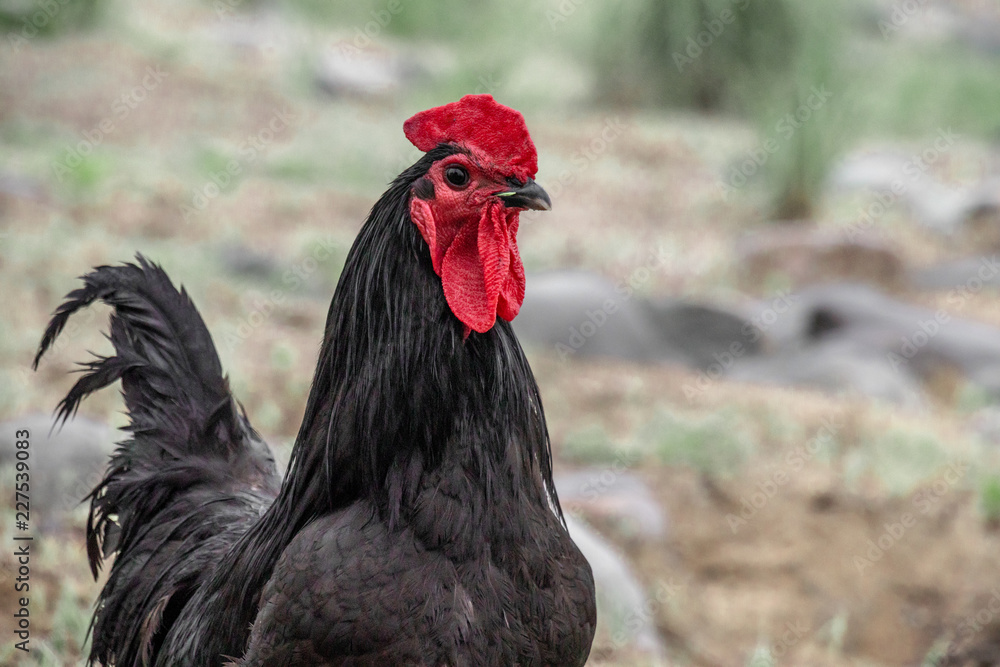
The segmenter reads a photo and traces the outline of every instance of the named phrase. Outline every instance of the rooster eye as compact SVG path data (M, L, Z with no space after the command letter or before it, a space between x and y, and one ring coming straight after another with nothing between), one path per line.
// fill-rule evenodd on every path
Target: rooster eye
M469 173L464 167L457 165L451 165L446 168L444 174L445 178L450 186L457 189L464 188L469 182Z

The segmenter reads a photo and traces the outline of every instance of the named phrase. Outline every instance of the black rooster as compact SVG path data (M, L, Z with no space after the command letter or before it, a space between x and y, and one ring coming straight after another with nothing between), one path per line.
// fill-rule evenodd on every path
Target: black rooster
M140 256L137 264L98 268L83 278L84 287L69 294L44 333L35 364L59 334L71 314L99 299L114 307L110 330L115 356L94 360L60 405L59 416L69 418L86 395L121 379L133 437L119 446L101 483L91 493L87 551L95 577L105 558L117 554L93 617L90 662L106 665L423 665L583 665L597 624L592 570L567 533L552 482L550 446L536 382L510 325L524 295L524 275L515 240L520 209L549 209L548 195L533 181L537 155L520 114L480 94L416 115L404 125L408 139L427 154L398 177L376 204L353 246L331 304L313 385L285 478L280 479L269 451L231 395L209 333L186 293L177 291L163 271Z

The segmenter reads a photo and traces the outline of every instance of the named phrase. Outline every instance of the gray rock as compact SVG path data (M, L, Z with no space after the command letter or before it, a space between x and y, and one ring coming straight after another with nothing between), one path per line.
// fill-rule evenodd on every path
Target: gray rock
M771 354L739 359L728 374L729 379L753 383L814 388L834 394L854 394L911 407L919 407L925 404L925 397L917 377L905 366L895 369L888 363L885 355L857 341L838 336L796 349L786 348Z
M630 567L614 548L580 520L566 514L566 522L571 536L590 564L594 575L597 594L598 626L608 631L616 648L637 650L658 659L665 656L664 644L655 627L655 613L649 613L651 608L655 612L658 602L657 597L648 595L631 571Z
M240 243L226 243L219 248L219 259L226 270L231 274L256 278L264 280L276 280L280 277L282 270L277 260L271 255L260 253Z
M1000 53L1000 16L995 5L989 2L955 2L944 0L921 0L918 11L913 11L892 0L880 0L873 8L872 18L875 23L874 27L882 36L935 44L951 43L961 48L968 49L994 56Z
M48 197L44 185L36 179L22 174L4 171L0 171L0 196L9 196L13 198L19 198L37 201L47 201Z
M712 362L714 353L727 348L735 340L743 340L744 317L710 306L669 299L648 300L629 290L624 284L616 285L602 277L586 271L568 270L531 275L527 282L527 292L520 313L512 324L522 342L553 352L561 358L607 357L640 362L671 362L702 369Z
M967 201L967 214L970 219L978 217L993 216L1000 214L1000 175L992 175L983 179L969 190Z
M563 359L601 356L637 361L650 361L661 356L658 347L659 337L650 314L637 300L602 277L589 272L568 270L536 274L528 276L525 298L518 316L513 322L514 329L522 341L553 351ZM683 355L674 355L673 361L685 360Z
M661 539L666 535L667 521L663 511L646 484L636 475L612 466L606 466L561 473L555 477L560 503L567 512L579 512L587 516L609 520L618 526L625 536L636 536L648 539Z
M669 299L652 299L646 302L646 307L655 324L662 348L682 352L691 366L702 371L717 363L720 356L737 344L742 355L754 355L761 350L760 338L753 328L747 313L729 312L716 306Z
M993 255L953 260L909 271L908 281L911 286L925 290L951 290L965 286L971 289L983 286L1000 287L1000 255Z
M831 173L830 186L842 190L870 190L880 194L893 204L897 201L906 207L917 223L930 230L943 235L957 234L971 221L982 215L994 213L1000 209L1000 176L985 175L973 183L952 187L938 182L928 170L915 168L914 156L897 151L874 151L850 156L839 163Z
M793 304L768 332L772 348L771 360L783 356L790 360L780 362L786 366L796 359L806 362L811 354L822 360L815 363L817 368L835 366L839 357L846 366L853 359L872 366L885 365L905 378L909 372L927 382L934 382L943 369L953 367L967 378L996 395L1000 395L1000 328L954 316L944 310L936 310L906 304L868 286L855 284L833 284L806 289L797 294ZM740 360L732 376L742 373L746 379L766 372L753 366L756 360ZM871 375L855 384L862 387L878 380L874 370ZM893 395L895 391L886 383L878 393ZM772 366L769 371L780 379L782 371Z
M29 459L31 524L44 530L52 530L61 526L66 518L76 509L101 478L115 442L122 439L114 430L103 424L79 417L68 421L63 428L52 429L54 421L52 415L30 414L0 424L0 467L5 470L5 476L14 480L10 472L16 464L15 432L22 429L29 430Z

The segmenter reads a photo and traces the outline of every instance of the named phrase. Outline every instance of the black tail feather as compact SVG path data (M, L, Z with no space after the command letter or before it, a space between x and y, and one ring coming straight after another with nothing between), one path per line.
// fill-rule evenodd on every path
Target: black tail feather
M81 364L82 375L57 407L57 423L72 417L86 396L120 380L129 417L131 438L117 446L103 479L88 496L91 506L87 524L88 557L95 579L106 557L117 554L92 622L91 663L124 665L145 664L152 660L170 625L202 580L236 540L257 519L275 495L280 480L270 450L251 427L242 408L232 397L208 329L185 291L176 289L164 271L138 254L136 264L99 267L82 278L84 286L71 292L55 313L42 338L34 366L54 343L72 314L98 300L113 307L109 336L116 354Z
M232 445L239 440L241 429L211 336L185 290L177 290L163 270L139 254L136 264L99 267L82 278L85 287L70 292L55 313L44 334L34 361L34 368L63 330L71 315L99 299L116 309L112 317L110 339L115 346L116 357L101 357L83 365L85 373L60 404L57 415L63 421L73 415L83 399L91 393L122 378L127 408L135 421L147 422L147 416L162 427L183 427L182 420L167 419L164 408L187 410L195 414L184 415L201 426L219 425L228 428L220 445ZM205 411L207 406L229 410L225 417L208 421ZM177 433L183 441L190 433Z

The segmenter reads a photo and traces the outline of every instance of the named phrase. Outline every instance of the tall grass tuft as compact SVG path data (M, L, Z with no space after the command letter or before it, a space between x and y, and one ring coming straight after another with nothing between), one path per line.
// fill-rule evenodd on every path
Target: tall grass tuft
M600 39L594 41L590 52L597 76L600 96L610 102L712 110L747 111L747 101L761 86L786 75L802 39L800 27L788 0L652 0L620 1L606 4L600 20Z

